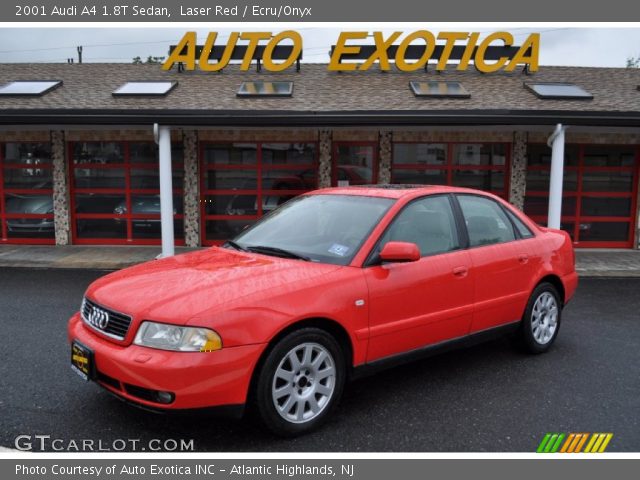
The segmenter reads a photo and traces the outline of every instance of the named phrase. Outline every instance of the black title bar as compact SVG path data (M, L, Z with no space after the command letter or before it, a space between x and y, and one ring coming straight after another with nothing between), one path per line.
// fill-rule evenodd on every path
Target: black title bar
M346 2L342 0L256 0L251 2L235 0L183 0L177 4L172 0L136 0L133 4L119 0L89 0L81 2L74 0L18 0L0 3L0 22L7 22L165 22L335 22L499 22L626 22L637 18L637 5L627 0L609 0L605 2L581 2L578 9L574 1L538 0L524 9L522 3L511 0L461 0L454 2L428 2L413 0L394 0L390 2L369 2L364 9L361 2Z

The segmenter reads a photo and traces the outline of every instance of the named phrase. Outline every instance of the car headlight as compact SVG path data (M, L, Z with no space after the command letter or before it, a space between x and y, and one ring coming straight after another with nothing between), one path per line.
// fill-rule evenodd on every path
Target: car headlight
M196 327L187 327L158 323L149 321L145 321L141 325L135 337L134 344L158 349L167 350L189 352L210 352L222 349L222 341L219 335L212 330Z
M116 206L114 210L114 214L122 215L126 213L127 211L127 210L126 206Z

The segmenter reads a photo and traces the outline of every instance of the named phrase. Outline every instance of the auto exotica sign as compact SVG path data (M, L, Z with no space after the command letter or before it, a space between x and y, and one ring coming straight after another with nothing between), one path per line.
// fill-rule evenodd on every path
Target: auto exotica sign
M382 32L352 31L340 33L336 43L331 49L328 71L365 71L376 63L382 71L390 70L393 64L398 71L411 72L432 67L437 71L445 70L452 60L456 60L456 70L466 70L472 62L478 71L485 73L501 71L511 72L519 65L532 72L538 71L540 33L531 33L520 46L514 46L514 38L511 33L503 31L490 33L480 40L480 32L442 32L435 34L427 30L419 30L405 34L399 31L386 35ZM300 62L303 50L303 39L297 31L289 30L274 34L270 32L232 32L224 46L215 44L219 33L210 31L204 45L197 45L196 32L187 32L176 46L172 46L170 56L161 67L168 71L177 63L186 70L221 71L233 60L240 61L240 70L249 70L254 59L260 67L270 71L283 71ZM367 45L357 43L372 37L375 44Z

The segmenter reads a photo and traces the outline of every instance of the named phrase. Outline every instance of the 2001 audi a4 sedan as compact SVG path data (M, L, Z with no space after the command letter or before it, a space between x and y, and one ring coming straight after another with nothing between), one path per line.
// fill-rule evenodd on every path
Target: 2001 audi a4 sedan
M550 348L559 331L562 310L578 286L572 244L566 232L540 227L503 200L483 192L451 186L391 186L334 188L311 192L289 201L222 246L153 261L112 273L94 282L86 291L80 312L71 317L68 327L73 369L87 380L92 380L120 398L150 409L177 410L224 406L231 414L252 408L267 428L280 435L295 435L319 426L335 408L348 378L440 350L510 332L530 353L541 353Z

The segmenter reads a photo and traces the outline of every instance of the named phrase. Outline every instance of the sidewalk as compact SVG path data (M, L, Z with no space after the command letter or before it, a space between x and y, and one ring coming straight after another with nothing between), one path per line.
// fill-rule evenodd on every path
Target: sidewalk
M576 249L576 270L581 277L635 277L640 278L640 250L604 249Z
M156 258L161 252L161 246L59 246L13 245L0 245L0 267L50 268L95 269L116 270ZM185 247L176 247L176 253L183 253L197 249Z
M119 269L156 258L161 252L161 248L157 246L37 246L20 245L0 245L0 267L49 268L60 268L79 269L86 268L112 270ZM576 269L581 277L640 277L640 251L636 250L604 249L577 249L576 254ZM176 247L176 253L183 253L198 249L185 247Z

